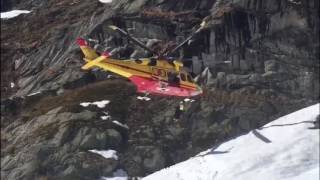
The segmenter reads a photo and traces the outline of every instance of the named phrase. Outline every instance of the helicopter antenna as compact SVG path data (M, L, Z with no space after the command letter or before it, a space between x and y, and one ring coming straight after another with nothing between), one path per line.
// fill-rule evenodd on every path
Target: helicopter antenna
M137 39L131 36L129 33L122 29L116 26L112 25L110 25L109 28L111 28L113 30L117 31L123 35L124 35L130 39L130 40L134 42L139 46L144 49L153 54L159 56L159 54L153 50L148 47L143 43Z
M197 34L202 31L205 27L206 23L205 21L201 21L203 22L201 23L199 28L194 32L186 39L178 45L173 49L165 52L159 55L161 57L165 56L166 57L173 53L179 49L183 46Z

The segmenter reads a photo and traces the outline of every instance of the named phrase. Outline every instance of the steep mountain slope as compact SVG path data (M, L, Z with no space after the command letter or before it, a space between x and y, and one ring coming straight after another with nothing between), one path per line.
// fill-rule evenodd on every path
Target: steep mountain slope
M278 117L315 103L319 101L319 0L232 0L115 0L111 3L101 3L97 0L50 0L46 1L38 0L13 1L3 0L3 11L18 9L32 11L10 19L1 19L1 179L94 179L103 176L111 176L121 168L131 177L144 176L184 160L210 147L264 125ZM136 98L135 87L126 80L99 70L88 72L79 69L84 64L79 48L75 43L75 39L80 36L97 39L104 48L117 51L119 58L134 58L145 57L149 54L107 28L111 23L125 29L145 43L160 41L164 46L187 37L204 19L208 22L205 30L176 55L193 61L195 73L200 74L199 80L206 94L186 104L186 110L178 122L173 121L174 111L182 99L150 96L151 101L142 101ZM91 152L92 149L105 150L111 149L117 151L118 159L106 159ZM93 104L86 107L79 104L107 100L111 102L101 109ZM232 62L225 65L224 61Z
M160 180L165 179L172 180L176 179L195 180L206 180L210 179L215 180L231 180L235 179L240 180L248 180L255 179L266 180L313 179L315 180L320 178L319 145L319 129L309 129L315 126L312 124L319 116L320 106L317 104L282 117L269 123L262 127L252 131L247 134L216 146L193 157L186 161L170 167L143 178L143 180Z

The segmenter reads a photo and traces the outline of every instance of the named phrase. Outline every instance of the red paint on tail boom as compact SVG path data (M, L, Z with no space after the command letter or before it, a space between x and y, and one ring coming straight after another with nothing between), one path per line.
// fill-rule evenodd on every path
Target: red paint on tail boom
M76 41L79 46L88 46L88 44L86 40L82 38L77 38L77 40Z

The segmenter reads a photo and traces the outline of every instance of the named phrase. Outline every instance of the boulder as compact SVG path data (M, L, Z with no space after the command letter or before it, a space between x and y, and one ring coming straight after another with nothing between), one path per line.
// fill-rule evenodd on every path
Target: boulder
M269 72L277 72L279 69L279 64L274 60L268 60L264 62L265 71L266 73Z
M159 149L155 147L150 149L149 149L147 153L144 156L143 164L146 171L149 172L153 172L161 169L165 167L165 163L166 161L163 152Z
M111 129L107 129L105 133L106 133L107 139L107 141L106 146L107 146L111 148L116 148L120 146L118 145L121 145L123 139L121 135L117 130Z
M95 134L89 134L85 136L84 136L80 144L79 148L85 150L95 149L98 148L99 150L100 146L100 142L97 139Z
M72 180L75 179L84 179L84 180L88 179L88 180L93 178L97 179L102 176L110 176L113 171L114 171L118 164L117 160L111 159L107 159L99 155L93 154L94 153L83 152L79 152L75 154L74 154L66 159L67 168L64 170L62 174L57 176L60 179Z

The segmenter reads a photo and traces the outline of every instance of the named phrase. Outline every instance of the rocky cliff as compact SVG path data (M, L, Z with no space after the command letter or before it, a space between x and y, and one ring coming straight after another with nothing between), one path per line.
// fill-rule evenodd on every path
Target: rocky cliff
M132 177L144 176L155 171L186 159L206 148L265 124L275 118L319 101L319 1L315 0L191 0L168 1L164 0L115 0L110 4L87 0L11 1L2 0L2 10L21 9L31 10L31 14L24 14L12 19L1 19L1 174L1 178L9 179L97 179L101 176L110 176L118 169L123 169ZM83 62L79 48L75 45L75 39L80 36L96 39L105 47L119 52L119 57L146 57L148 53L132 45L128 40L109 30L107 26L113 24L125 29L147 44L159 39L164 43L179 41L187 36L204 20L208 22L205 30L194 39L188 46L184 46L178 55L193 62L193 70L201 76L197 77L205 90L205 94L194 102L186 105L187 110L178 122L173 121L174 110L181 99L151 96L152 101L139 101L134 86L126 80L99 70L90 72L80 71ZM117 149L119 159L106 159L87 151L93 149ZM109 100L109 104L102 108L92 105L86 107L80 106L81 102L91 102Z

